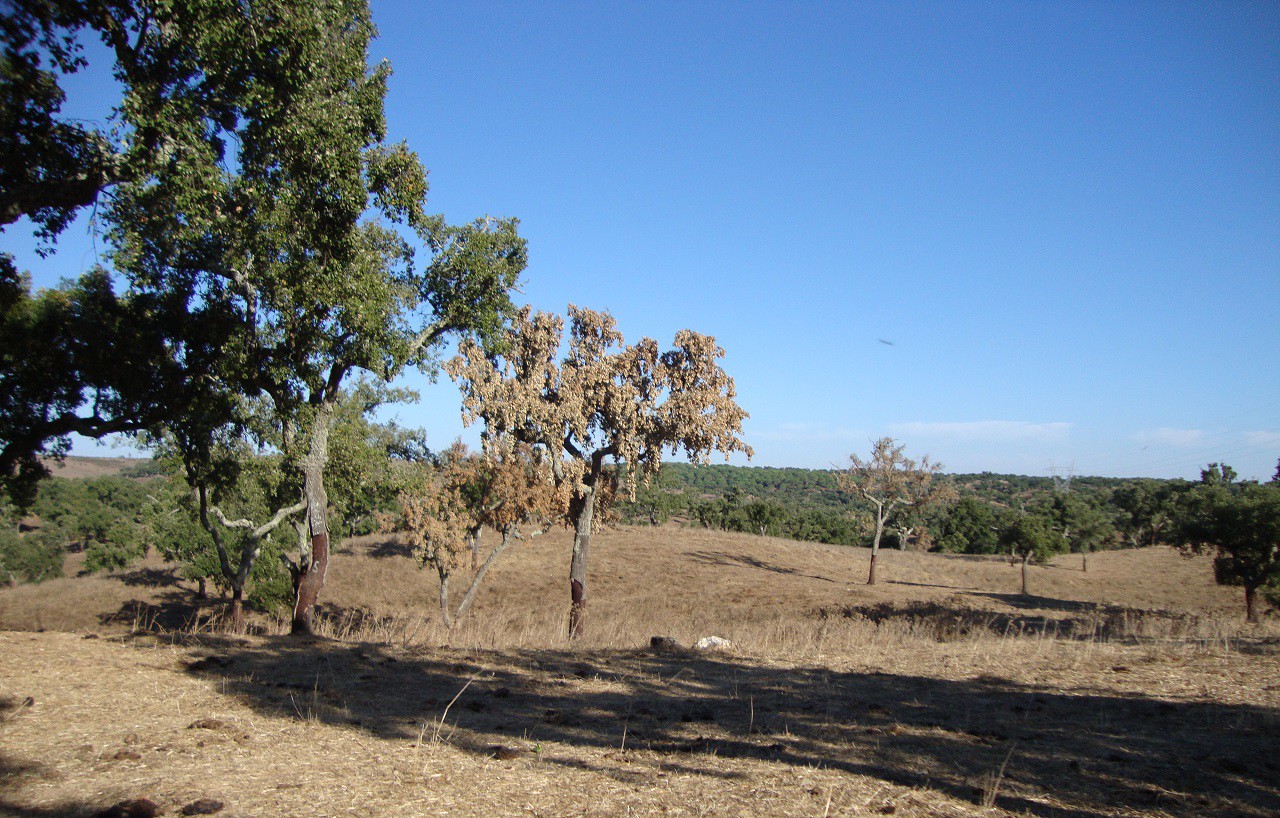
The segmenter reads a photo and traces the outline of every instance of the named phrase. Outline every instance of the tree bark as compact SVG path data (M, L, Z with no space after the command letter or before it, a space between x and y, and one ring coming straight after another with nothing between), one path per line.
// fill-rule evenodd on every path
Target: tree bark
M594 478L580 499L581 506L574 520L574 537L570 571L570 583L571 601L568 634L571 639L579 638L583 634L587 600L586 584L587 576L587 561L591 537L596 493Z
M1257 610L1256 597L1257 587L1252 585L1245 585L1246 617L1247 622L1254 623L1258 623L1260 620Z
M457 609L455 616L455 621L459 621L466 615L485 576L492 565L516 538L509 532L504 532L500 543L489 556L473 578L472 582Z
M1027 571L1029 561L1031 557L1031 551L1029 550L1023 555L1021 569L1021 592L1023 596L1028 595Z
M244 595L243 586L233 588L230 604L229 613L229 624L234 633L242 633L245 629L244 600Z
M439 573L440 584L439 591L439 602L441 610L442 620L448 630L452 630L454 622L449 609L449 574L441 570Z
M327 523L327 497L323 482L323 472L327 463L329 430L333 407L325 403L319 409L313 424L310 448L302 463L311 547L310 561L298 580L291 632L298 635L310 635L313 631L313 609L326 580L330 546L330 541Z
M482 527L477 527L469 533L468 539L470 543L471 557L471 567L473 571L477 569L479 564L479 556L482 531Z
M868 579L867 585L876 585L876 563L881 540L884 528L884 523L885 519L883 515L878 514L877 519L876 528L873 540Z

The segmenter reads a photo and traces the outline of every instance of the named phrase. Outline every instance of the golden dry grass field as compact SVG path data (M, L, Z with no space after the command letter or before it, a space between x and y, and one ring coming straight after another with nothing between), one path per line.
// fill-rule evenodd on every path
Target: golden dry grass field
M1031 571L1031 597L1019 595L1019 570L998 559L886 552L877 587L864 585L868 551L668 526L606 531L593 540L588 636L574 644L564 640L569 534L558 531L514 548L496 565L469 618L449 635L435 616L435 574L420 571L394 539L359 538L334 557L325 596L325 638L299 642L263 618L253 636L176 630L197 613L190 588L158 561L108 576L66 578L0 593L0 815L97 815L114 804L143 797L173 816L201 798L222 802L221 816L600 815L989 816L1280 815L1280 626L1245 626L1241 591L1214 585L1209 562L1161 548L1096 554L1084 574L1075 555ZM732 640L728 650L698 651L686 647L709 634ZM651 649L651 636L673 636L684 649Z

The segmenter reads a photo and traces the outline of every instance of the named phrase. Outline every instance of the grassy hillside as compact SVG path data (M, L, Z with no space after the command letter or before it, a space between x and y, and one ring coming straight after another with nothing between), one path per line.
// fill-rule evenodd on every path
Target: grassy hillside
M143 458L67 456L61 462L51 459L46 459L46 464L54 477L72 479L119 475L150 461Z
M163 564L0 591L0 628L65 628L77 633L0 632L0 815L89 815L125 799L148 798L172 814L200 798L219 799L233 815L1032 815L1055 816L1275 814L1280 810L1280 628L1245 628L1238 591L1213 585L1210 563L1161 548L1096 554L1085 575L1072 557L1032 571L1032 597L1018 596L1018 570L997 559L888 552L877 587L864 585L867 551L667 526L609 531L594 541L588 637L566 644L568 534L559 531L522 546L496 567L472 617L452 635L437 623L433 575L418 571L396 541L363 538L335 557L325 597L328 639L297 643L264 618L262 636L129 634L135 627L172 625L193 614L190 591ZM734 641L727 652L650 649L649 636L672 636L684 645L713 633Z

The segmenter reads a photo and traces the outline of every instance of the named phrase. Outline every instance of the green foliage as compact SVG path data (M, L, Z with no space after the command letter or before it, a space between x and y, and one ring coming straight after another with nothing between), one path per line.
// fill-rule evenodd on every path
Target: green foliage
M957 553L976 554L995 554L1000 552L1000 545L997 515L990 504L972 496L962 498L949 509L943 519L938 543L940 550Z
M1127 481L1115 488L1109 501L1114 511L1116 527L1129 541L1134 546L1155 545L1168 535L1176 513L1176 499L1187 487L1184 481L1164 481L1149 479Z
M1067 492L1052 478L984 473L940 476L961 496L959 502L926 508L913 523L942 550L960 553L992 554L1001 552L998 530L1002 514L1015 507L1041 508L1047 514L1061 496L1067 496L1071 511L1067 518L1079 534L1067 535L1071 550L1094 550L1116 546L1121 533L1131 546L1150 545L1168 540L1170 523L1178 497L1187 484L1179 480L1074 477ZM865 510L865 504L837 493L833 471L720 465L694 466L680 462L663 465L661 484L640 492L635 503L622 505L622 517L627 522L645 524L673 519L710 528L760 533L746 517L745 507L752 502L771 502L780 507L785 516L770 526L769 532L792 539L864 546L869 538L862 526L839 520L850 511ZM1053 526L1062 537L1061 513L1055 513ZM891 541L899 533L887 532Z
M1235 482L1235 470L1220 464L1211 464L1202 474L1201 482L1186 492L1179 502L1176 535L1180 545L1190 551L1213 550L1215 577L1219 583L1244 587L1246 592L1246 612L1250 621L1257 620L1256 593L1262 589L1269 599L1274 596L1274 587L1280 580L1280 483L1259 484L1253 481Z
M0 531L0 585L12 585L21 582L37 582L61 576L64 553L59 536L52 537L38 533L18 533L12 525L5 525Z
M391 389L375 381L362 380L351 389L344 392L337 403L329 442L330 456L326 480L328 496L335 518L334 528L345 528L350 536L371 533L377 529L376 514L397 512L397 498L412 478L410 465L428 460L430 456L422 430L404 428L394 422L378 423L373 420L373 412L384 403L401 403L416 399L417 395L409 390Z
M1059 534L1053 530L1053 520L1043 513L1027 512L1025 513L1010 513L1000 533L1000 544L1015 556L1022 558L1024 562L1043 564L1052 557L1066 550L1065 543Z
M85 545L85 570L92 573L125 569L146 553L145 544L139 539L136 526L124 521L120 521L102 533L101 538L90 539Z
M1111 517L1106 510L1073 492L1057 492L1047 510L1052 520L1053 526L1062 538L1070 552L1088 553L1099 549L1113 537L1115 532Z
M107 476L90 479L56 479L41 483L31 510L42 520L41 536L61 544L78 543L86 553L85 569L91 572L123 569L146 553L148 541L142 516L147 500L147 488L137 481L118 476Z

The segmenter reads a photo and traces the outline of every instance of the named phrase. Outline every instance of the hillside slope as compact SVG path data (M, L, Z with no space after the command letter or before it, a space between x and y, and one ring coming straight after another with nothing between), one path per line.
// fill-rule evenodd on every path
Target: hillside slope
M130 635L131 628L187 611L191 593L163 564L0 591L0 620L7 629L41 622L87 633L0 632L0 816L95 816L113 804L145 797L168 815L202 799L223 802L225 816L583 815L990 816L1274 815L1280 812L1280 644L1274 625L1245 627L1234 591L1213 586L1207 563L1161 549L1097 555L1085 576L1072 561L1034 571L1035 598L1017 596L1018 571L1001 561L890 552L880 586L863 585L867 551L672 528L611 531L595 543L589 638L570 645L563 638L568 535L560 531L521 547L496 569L472 619L451 635L433 617L435 586L394 541L361 539L335 558L326 597L327 639L173 633ZM685 643L712 633L735 640L727 652L650 649L649 635L670 635Z
M709 633L767 641L769 631L807 625L825 617L891 611L987 612L1004 624L1058 623L1106 613L1160 611L1166 619L1186 615L1230 621L1243 613L1239 590L1215 585L1209 558L1186 559L1168 547L1096 553L1084 574L1076 556L1059 557L1048 567L1031 567L1030 598L1019 595L1020 570L999 558L883 551L878 585L865 585L867 550L697 529L628 527L601 533L594 539L589 581L589 644L630 644L660 633L687 642ZM67 564L68 577L37 585L0 590L0 628L88 631L106 627L132 627L150 617L171 628L193 613L191 584L179 582L173 567L153 559L126 571L96 576L76 576L79 566L74 555ZM556 530L510 549L490 572L460 639L488 646L557 644L567 605L568 531ZM355 538L334 556L323 600L325 615L339 628L390 617L428 641L440 640L434 572L419 570L404 545L388 537ZM455 581L454 596L461 597L461 581Z

